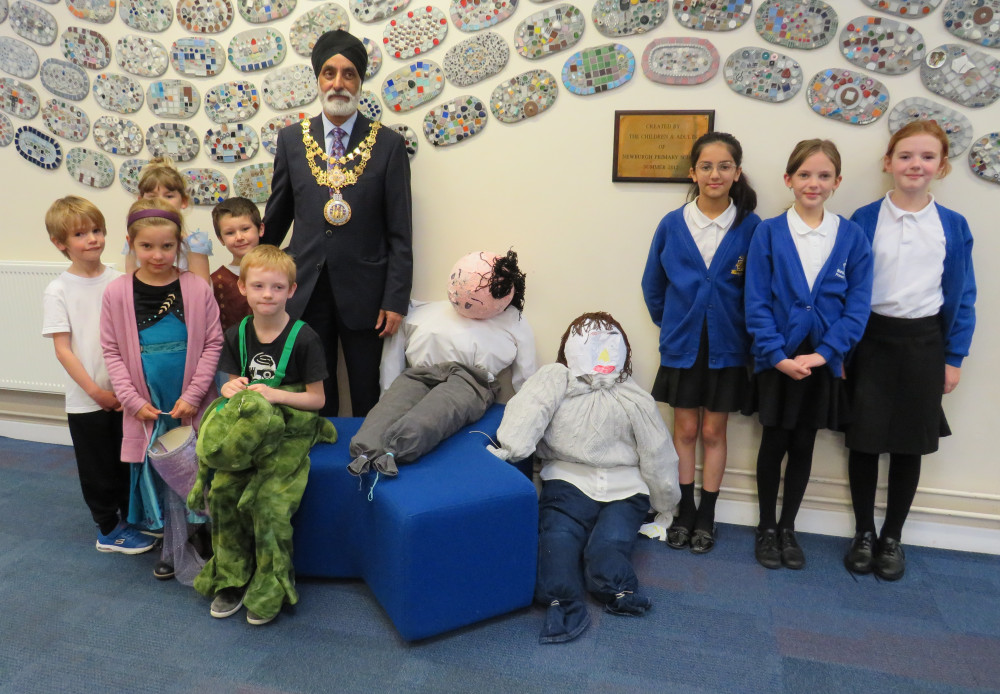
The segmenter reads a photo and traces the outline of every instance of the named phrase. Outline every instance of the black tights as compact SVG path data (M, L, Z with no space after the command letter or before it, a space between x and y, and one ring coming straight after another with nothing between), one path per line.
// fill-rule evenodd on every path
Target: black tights
M761 529L780 528L794 529L794 521L804 496L811 470L813 451L817 429L799 428L793 430L764 426L757 461L757 486ZM781 464L786 454L788 458L785 473L783 502L780 522L776 521L776 507L781 478Z
M891 453L890 457L886 514L880 537L901 540L902 528L914 499L919 480L922 456ZM856 522L856 532L876 531L874 516L878 470L878 454L868 453L851 450L849 457L849 478L852 501Z

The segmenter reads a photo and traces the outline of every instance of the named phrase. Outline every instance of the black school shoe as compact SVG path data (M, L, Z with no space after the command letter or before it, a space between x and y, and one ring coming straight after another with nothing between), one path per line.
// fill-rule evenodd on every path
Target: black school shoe
M799 570L803 568L805 563L804 553L798 543L793 529L789 528L782 528L779 533L780 558L781 564L787 568L795 570Z
M781 552L778 546L778 531L774 528L762 530L758 527L755 531L755 557L758 563L769 569L779 569L782 565L782 559Z
M844 558L844 564L848 571L858 574L869 574L873 571L874 550L877 540L874 531L864 531L855 534L850 547Z
M153 571L154 577L159 580L168 580L174 578L175 574L174 566L173 565L162 560L158 560L154 566Z
M888 581L897 581L905 574L905 555L898 540L891 538L881 538L878 543L878 548L873 560L874 571L878 577Z

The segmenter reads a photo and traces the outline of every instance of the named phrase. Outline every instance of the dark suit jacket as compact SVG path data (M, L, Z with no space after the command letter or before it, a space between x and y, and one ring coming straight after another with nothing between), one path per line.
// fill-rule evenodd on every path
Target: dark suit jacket
M278 136L271 193L265 209L263 243L281 246L293 221L295 225L288 251L296 260L298 289L288 304L288 312L294 319L302 315L325 263L339 315L350 330L374 328L380 309L406 314L412 281L412 234L409 160L402 137L385 127L379 130L371 157L358 182L340 190L352 211L351 220L339 228L326 222L322 209L330 198L329 189L317 183L307 164L300 123L281 129ZM371 132L371 121L359 113L347 147L349 153ZM310 119L310 132L319 145L325 149L322 116ZM360 158L347 166L356 166Z

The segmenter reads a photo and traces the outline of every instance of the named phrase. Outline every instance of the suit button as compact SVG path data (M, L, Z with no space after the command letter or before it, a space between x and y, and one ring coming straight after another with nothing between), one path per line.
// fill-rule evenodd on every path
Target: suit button
M325 232L328 237L332 237L333 236L333 232L331 229L327 229L326 232Z
M323 264L321 263L317 263L316 266L317 271L321 271L323 267Z

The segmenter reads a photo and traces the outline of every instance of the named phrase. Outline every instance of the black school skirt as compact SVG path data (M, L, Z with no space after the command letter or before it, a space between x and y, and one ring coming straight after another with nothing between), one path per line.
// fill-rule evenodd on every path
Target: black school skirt
M912 319L893 318L872 313L870 317L864 335L855 352L848 370L848 381L855 418L847 430L846 444L850 449L870 453L892 453L923 455L938 451L939 437L951 434L942 407L945 362L944 339L940 316Z
M703 324L698 354L691 368L659 367L651 393L655 400L666 403L675 408L693 409L702 407L711 412L734 412L744 409L749 395L749 381L748 370L744 367L728 367L710 370L708 362L708 341L707 324Z

